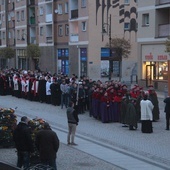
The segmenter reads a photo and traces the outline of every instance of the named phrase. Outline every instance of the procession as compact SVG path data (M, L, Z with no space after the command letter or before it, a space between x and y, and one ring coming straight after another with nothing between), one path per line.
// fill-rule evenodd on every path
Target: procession
M138 130L138 124L141 123L141 133L153 133L152 122L156 122L160 119L159 104L156 91L154 90L153 86L150 86L145 90L137 84L135 84L130 88L124 83L114 80L102 82L100 79L96 81L84 76L78 78L74 73L71 77L61 74L59 75L48 72L24 70L9 69L7 70L2 70L0 76L0 95L3 96L7 95L25 100L47 104L59 107L64 110L65 109L67 114L70 114L74 109L77 119L78 120L74 123L68 120L68 137L67 139L68 145L77 145L74 141L77 126L79 121L78 119L78 115L83 114L87 114L91 118L101 122L102 123L120 123L123 128L127 128L130 130ZM31 161L35 163L40 162L39 157L40 156L35 146L35 134L43 128L46 123L43 119L39 118L40 119L34 119L29 121L28 126L32 128L32 132L34 147L34 151L30 158ZM10 131L10 134L14 132L17 125L16 122L15 109L6 110L12 114L12 120L15 124ZM72 131L69 127L70 123L73 123L75 128L72 135ZM166 130L169 130L169 119L167 115ZM10 137L13 146L15 141L12 141L12 136ZM27 119L24 115L21 119ZM170 101L165 100L165 104ZM56 166L54 161L52 165Z
M79 78L73 74L70 78L66 75L62 74L58 75L56 73L52 74L48 72L24 70L9 69L1 71L0 82L0 95L10 95L14 97L21 98L32 101L50 104L56 106L61 107L61 109L68 107L70 101L74 102L76 109L78 114L84 114L85 112L89 114L89 116L102 122L103 123L110 123L117 122L121 123L123 127L129 127L129 130L134 130L138 128L137 124L141 122L141 108L140 103L143 99L147 97L152 103L154 109L151 110L152 114L149 120L155 122L159 120L159 104L156 92L151 84L145 91L142 86L141 88L139 85L135 84L129 89L126 84L116 80L107 81L103 82L100 80L95 81L85 76Z

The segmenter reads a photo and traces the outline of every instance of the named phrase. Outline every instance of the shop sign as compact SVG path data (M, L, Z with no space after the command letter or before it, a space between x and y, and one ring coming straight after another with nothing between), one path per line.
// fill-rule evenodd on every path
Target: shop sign
M150 54L146 55L145 56L145 60L153 60L153 56L151 52Z
M167 60L168 56L167 58L167 55L158 55L158 60Z

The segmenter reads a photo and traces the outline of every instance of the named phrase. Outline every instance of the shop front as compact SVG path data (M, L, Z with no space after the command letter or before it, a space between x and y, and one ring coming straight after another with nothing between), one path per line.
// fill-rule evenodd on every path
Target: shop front
M163 45L152 45L147 46L143 46L142 51L142 83L144 87L148 87L151 85L156 89L160 90L164 90L165 87L167 87L168 81L168 65L169 55L166 53L164 51ZM152 50L152 52L149 51Z

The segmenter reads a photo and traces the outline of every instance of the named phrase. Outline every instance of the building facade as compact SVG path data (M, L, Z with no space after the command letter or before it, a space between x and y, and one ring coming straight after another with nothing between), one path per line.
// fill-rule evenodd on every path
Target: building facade
M170 0L153 0L145 1L139 0L138 3L138 57L139 81L139 83L143 85L143 86L147 86L152 85L157 89L163 90L166 85L167 87L168 73L168 60L170 60L170 56L169 55L165 50L165 42L170 35Z
M0 0L0 25L1 43L0 48L10 46L16 50L16 57L10 60L10 63L6 63L9 67L13 67L25 69L36 69L38 68L43 71L49 71L53 73L75 74L79 76L88 76L93 79L108 79L109 66L110 60L113 60L112 71L113 69L112 79L118 79L124 81L130 81L134 78L136 80L138 67L137 62L137 0L118 0L114 1L110 0L98 0L94 1L90 0L6 0L8 1ZM130 42L132 48L129 56L122 57L122 61L116 61L112 59L110 49L105 45L109 42L110 38L124 38ZM31 56L27 56L26 47L30 44L38 44L41 50L41 54L40 58L32 58ZM107 31L110 27L110 34L105 36L101 33L105 24ZM3 59L1 59L1 67L4 66Z

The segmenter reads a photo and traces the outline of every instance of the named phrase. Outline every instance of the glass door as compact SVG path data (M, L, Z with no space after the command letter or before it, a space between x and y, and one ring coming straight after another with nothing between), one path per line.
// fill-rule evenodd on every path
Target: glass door
M156 68L155 64L151 64L153 65L146 65L146 87L150 86L148 85L153 85L153 80L155 79L156 75Z

